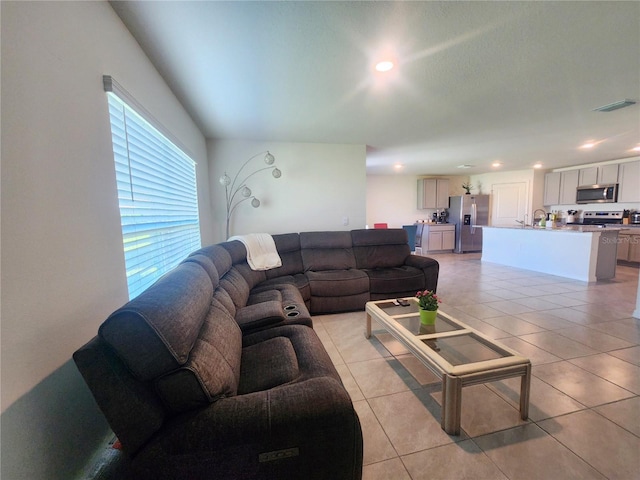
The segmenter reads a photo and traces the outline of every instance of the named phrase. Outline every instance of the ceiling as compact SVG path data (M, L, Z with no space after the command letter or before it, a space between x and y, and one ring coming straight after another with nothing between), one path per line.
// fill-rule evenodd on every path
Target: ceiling
M630 149L640 145L640 103L604 114L592 109L625 99L640 101L640 2L475 2L322 2L299 1L259 2L223 2L119 1L110 3L207 138L367 145L367 174L389 174L395 171L408 174L467 175L492 171L491 162L499 161L503 170L529 169L538 161L546 168L557 168L640 155ZM373 65L382 58L392 59L396 67L385 75L374 71ZM588 140L598 143L590 150L578 148Z

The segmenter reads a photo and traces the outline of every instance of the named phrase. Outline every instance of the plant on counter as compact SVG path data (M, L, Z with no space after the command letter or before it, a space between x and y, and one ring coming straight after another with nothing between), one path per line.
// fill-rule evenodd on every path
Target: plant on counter
M466 182L462 184L462 189L463 187L466 191L466 194L470 194L470 190L474 187L473 186L470 182Z
M436 296L435 292L428 290L418 291L415 296L417 298L419 307L422 310L431 311L435 311L438 309L438 305L442 301Z

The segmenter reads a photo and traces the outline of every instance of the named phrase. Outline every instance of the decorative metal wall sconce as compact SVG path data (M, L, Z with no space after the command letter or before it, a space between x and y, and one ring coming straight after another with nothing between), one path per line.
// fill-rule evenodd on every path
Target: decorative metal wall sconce
M277 167L273 166L276 158L268 151L258 153L247 160L239 169L232 181L226 172L220 177L219 182L225 186L226 196L226 209L227 213L226 220L226 238L230 238L230 220L233 212L239 204L247 200L251 200L251 205L255 208L260 207L260 200L252 195L251 189L246 185L246 181L255 174L265 170L271 170L273 178L280 178L282 173ZM263 154L266 153L263 160L269 166L260 168L245 176L242 180L238 180L241 173L250 161ZM236 198L239 193L242 198Z

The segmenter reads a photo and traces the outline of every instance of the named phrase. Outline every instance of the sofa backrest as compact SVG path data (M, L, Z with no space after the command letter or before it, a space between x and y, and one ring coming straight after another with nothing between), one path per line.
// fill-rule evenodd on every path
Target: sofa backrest
M165 275L154 284L138 296L113 313L99 328L99 335L116 352L136 378L142 381L149 381L176 369L185 364L195 343L210 306L213 289L210 277L203 268L195 263L183 263Z
M361 229L351 231L351 235L353 246L353 250L356 261L357 268L363 269L386 268L402 266L407 258L411 253L408 243L408 238L406 230L402 229Z
M204 263L215 270L207 261L192 255L191 260L182 263L137 297L112 314L99 328L99 338L110 347L134 378L142 384L151 385L168 413L177 413L206 405L220 398L235 395L238 387L242 346L242 333L228 307L229 298L218 284L212 284L211 277L217 277L217 272L208 272L199 263ZM121 442L131 442L126 433ZM226 275L236 274L233 266Z
M304 232L300 233L301 254L303 263L304 271L346 270L356 268L356 263L352 245L351 235L349 231L330 231L326 232Z
M304 269L302 260L300 242L300 238L298 233L283 234L273 235L273 239L282 262L282 266L265 271L267 279L270 279L288 275L294 275L303 273Z

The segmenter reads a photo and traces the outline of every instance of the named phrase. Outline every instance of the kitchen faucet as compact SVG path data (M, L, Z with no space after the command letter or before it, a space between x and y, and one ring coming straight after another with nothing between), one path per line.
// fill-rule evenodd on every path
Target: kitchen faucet
M536 215L539 211L540 212L542 213L542 217L538 221L542 219L546 219L547 215L547 212L543 209L536 209L533 213L532 221L532 225L534 225L536 221Z

